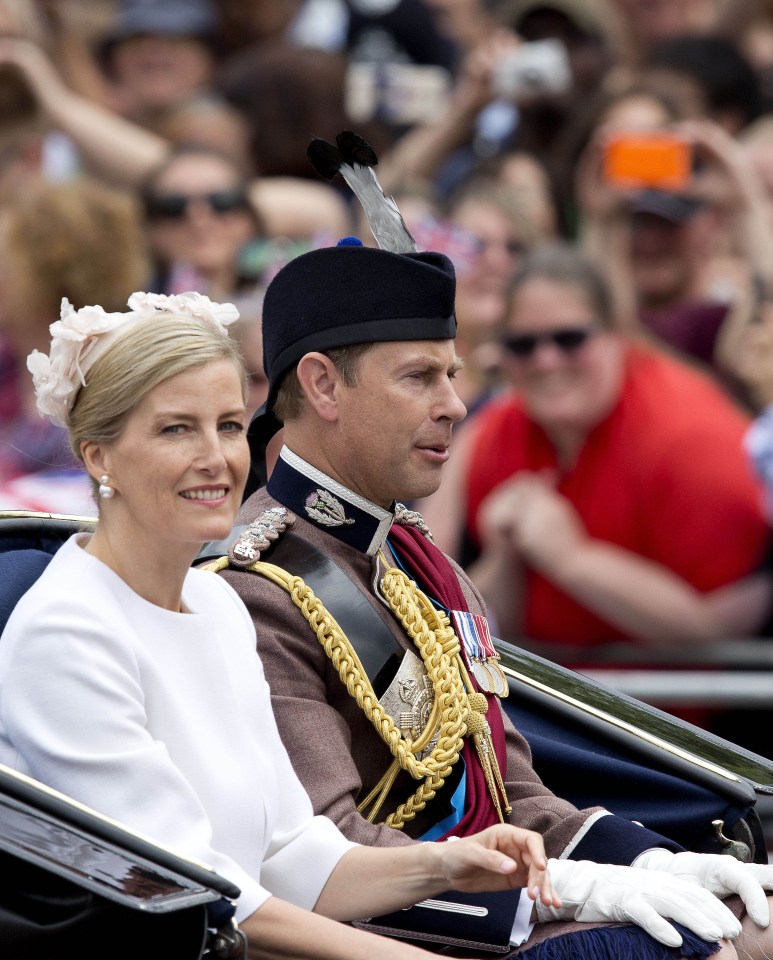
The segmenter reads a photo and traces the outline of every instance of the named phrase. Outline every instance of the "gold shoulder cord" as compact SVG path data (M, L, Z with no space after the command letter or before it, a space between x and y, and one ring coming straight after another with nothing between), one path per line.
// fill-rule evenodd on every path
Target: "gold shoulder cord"
M474 691L461 656L459 642L446 615L435 608L426 596L401 570L390 566L381 552L379 556L386 569L381 585L382 594L420 653L434 692L433 708L423 732L415 741L406 738L380 703L354 649L336 621L303 580L272 564L258 560L246 569L265 577L286 590L309 624L350 694L374 726L394 758L388 770L370 793L358 806L358 811L373 823L388 794L400 769L406 770L415 780L424 780L411 797L385 819L386 825L400 829L436 795L459 757L465 736L472 736L499 819L504 822L501 799L508 814L510 810L485 715L489 703L484 695ZM228 566L228 559L224 558L206 566L215 572ZM426 758L419 758L438 731L438 739Z

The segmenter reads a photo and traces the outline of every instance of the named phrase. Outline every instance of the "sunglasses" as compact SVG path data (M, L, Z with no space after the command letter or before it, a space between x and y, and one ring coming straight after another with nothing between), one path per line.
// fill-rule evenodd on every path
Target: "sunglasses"
M148 217L152 219L165 219L176 220L184 217L191 202L198 201L207 203L213 213L220 215L250 208L246 193L241 188L235 188L196 195L178 194L174 193L149 195L145 201L145 207Z
M564 328L540 334L525 333L509 334L502 338L502 345L513 355L520 358L530 358L541 344L550 343L566 354L570 354L580 349L596 332L596 328L589 326L584 327Z

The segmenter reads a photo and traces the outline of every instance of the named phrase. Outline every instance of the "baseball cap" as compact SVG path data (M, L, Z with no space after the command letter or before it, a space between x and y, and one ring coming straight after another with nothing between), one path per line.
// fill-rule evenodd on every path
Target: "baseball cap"
M102 41L107 44L113 44L132 37L146 34L173 37L194 36L205 37L214 29L217 19L216 10L211 0L121 0L116 16Z
M702 206L701 201L691 197L654 189L646 189L638 192L633 198L630 205L630 214L650 214L675 224L682 224L688 221Z

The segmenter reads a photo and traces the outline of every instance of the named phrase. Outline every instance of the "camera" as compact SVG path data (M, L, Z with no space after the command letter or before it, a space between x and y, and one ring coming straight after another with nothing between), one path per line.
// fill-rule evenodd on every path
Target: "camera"
M347 67L345 87L345 112L353 122L361 123L377 118L390 124L407 126L429 122L436 117L446 102L451 84L450 74L440 66L393 63L381 64L354 62Z
M678 192L686 189L692 173L693 161L691 145L678 135L665 131L655 133L614 135L604 145L603 174L606 182L623 188L654 189L670 192Z
M565 92L569 89L572 79L571 69L565 47L558 39L547 39L523 44L501 58L495 67L493 77L494 92L499 96L518 101L524 101L550 95L557 95Z

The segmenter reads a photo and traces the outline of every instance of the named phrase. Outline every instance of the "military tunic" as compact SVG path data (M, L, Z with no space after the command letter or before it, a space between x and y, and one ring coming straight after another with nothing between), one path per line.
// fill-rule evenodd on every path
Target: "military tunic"
M222 573L245 601L256 627L259 651L270 687L278 728L301 781L309 793L315 812L328 815L349 839L369 845L401 845L421 836L441 818L431 803L401 830L366 821L355 808L379 780L391 761L389 751L344 684L301 612L283 588L255 573L229 569ZM554 795L540 780L532 766L529 745L506 718L507 770L503 771L513 824L542 834L549 857L583 857L601 862L630 863L638 853L664 840L656 834L597 808L581 810ZM385 542L393 517L390 512L368 503L308 467L308 491L326 489L357 523L326 526L315 521L304 508L296 510L293 532L331 557L358 587L402 647L408 651L412 642L376 592L377 550ZM249 523L266 510L283 505L270 493L271 483L247 499L236 522ZM402 771L391 791L380 820L416 790L416 781ZM290 454L293 464L290 486L297 487L292 495L281 494L283 502L305 503L301 460ZM461 569L456 567L460 583L472 613L485 614L483 600ZM269 549L262 558L272 560Z

